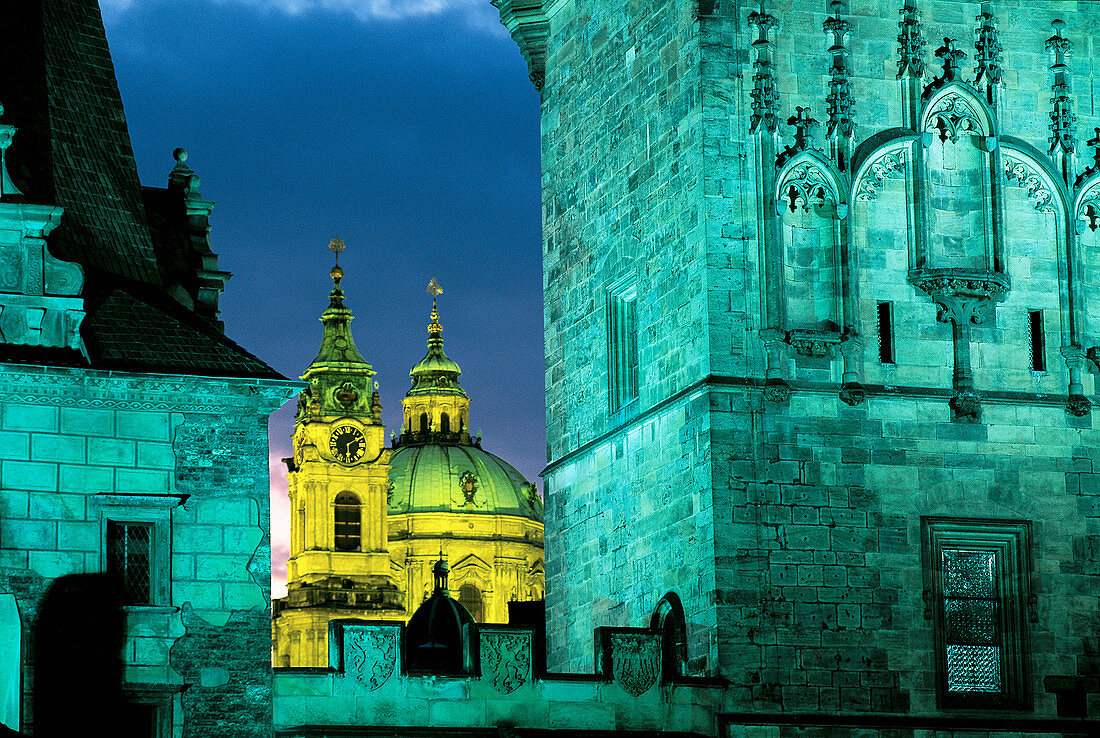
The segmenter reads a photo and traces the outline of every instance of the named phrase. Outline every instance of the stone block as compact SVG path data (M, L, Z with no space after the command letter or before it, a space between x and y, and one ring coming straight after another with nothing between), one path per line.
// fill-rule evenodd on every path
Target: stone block
M30 462L7 460L0 463L0 479L5 487L10 489L56 491L58 483L57 477L58 473L57 465L52 463Z
M31 460L38 461L84 463L84 437L78 436L53 436L55 434L33 433L31 437Z
M32 492L28 495L29 503L29 517L41 519L68 520L85 520L86 494Z
M110 437L115 434L115 412L110 410L87 408L60 408L60 432L86 436L97 436Z
M3 426L4 430L16 430L58 432L58 408L49 406L29 405L14 403L4 403L2 412Z
M137 465L142 468L165 469L174 469L176 464L176 457L171 445L166 443L158 443L137 441Z
M114 492L114 469L106 466L92 466L61 464L59 468L58 488L60 492L75 492L93 494Z
M549 725L551 729L564 730L570 729L577 730L610 730L615 728L615 711L613 705L591 702L576 703L551 701L548 705Z
M0 459L30 460L30 434L25 432L4 431L0 431Z
M53 579L62 576L84 572L84 558L81 554L63 551L50 551L32 550L29 554L29 568L38 575L49 579Z
M164 494L170 492L169 479L169 473L165 471L140 469L121 469L116 469L115 478L116 491L120 493L143 494Z
M134 466L136 457L134 441L111 438L88 438L88 460L95 464L107 466Z
M434 699L428 702L429 719L427 723L431 726L482 727L486 725L485 701L474 699L454 700Z
M168 413L160 412L127 411L119 410L116 417L117 427L117 434L119 438L147 441L170 441Z
M98 522L76 522L60 521L58 525L58 546L59 550L98 552L100 548L100 528Z
M222 549L222 530L219 526L203 525L187 525L174 528L173 533L173 548L181 553L220 553Z

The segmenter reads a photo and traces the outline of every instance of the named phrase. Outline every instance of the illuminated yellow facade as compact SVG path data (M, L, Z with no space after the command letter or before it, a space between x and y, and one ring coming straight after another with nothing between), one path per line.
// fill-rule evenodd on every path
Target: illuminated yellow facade
M287 597L276 601L273 625L274 664L281 666L328 666L328 621L339 618L407 620L433 590L433 568L441 553L450 563L451 590L478 622L508 622L508 602L538 600L544 595L542 503L536 488L508 463L485 450L469 433L469 398L459 383L460 367L443 353L442 329L434 297L442 292L434 282L427 355L411 369L412 386L403 402L403 429L391 448L386 447L374 371L355 348L350 328L351 312L343 305L342 272L337 265L329 307L321 317L324 327L321 350L302 378L311 384L300 396L294 435L294 458L288 462L291 528Z

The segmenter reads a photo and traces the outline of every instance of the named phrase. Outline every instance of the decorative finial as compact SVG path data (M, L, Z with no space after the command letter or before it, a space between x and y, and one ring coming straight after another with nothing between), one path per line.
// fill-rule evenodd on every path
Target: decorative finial
M439 323L439 318L436 299L438 295L442 294L443 290L435 277L432 277L427 287L427 293L431 294L433 298L433 304L431 316L431 323L428 327L429 333L434 337L438 337L443 328Z
M448 582L449 566L443 555L442 548L440 551L439 558L433 568L433 572L435 577L435 585L436 591L441 593L445 596L449 596Z
M975 85L987 84L992 87L1000 83L1002 79L1002 48L998 38L996 23L996 19L991 10L991 4L984 1L981 5L981 12L976 18L980 23L975 44L977 66L976 70ZM991 93L990 98L991 104L995 101L995 97Z
M1062 171L1064 179L1069 183L1072 166L1072 160L1076 147L1075 137L1077 117L1072 111L1072 99L1070 95L1071 73L1065 57L1071 53L1073 46L1072 42L1061 35L1067 24L1059 18L1050 23L1056 34L1046 41L1046 48L1051 53L1052 93L1051 101L1053 108L1050 114L1051 122L1050 129L1051 135L1048 139L1050 146L1048 153L1057 157L1057 163Z
M899 80L908 76L919 80L924 74L924 62L923 58L925 42L923 36L923 28L920 11L916 7L913 0L906 0L904 7L898 12L903 17L898 23L900 32L897 38L899 45L899 68L896 76Z
M754 87L750 94L752 101L752 115L750 119L750 133L755 133L761 128L774 135L779 125L778 115L780 103L780 97L775 83L773 57L775 46L771 39L771 30L778 25L777 19L766 12L764 0L760 0L758 11L751 12L748 17L748 22L757 29L757 38L752 41L754 75L753 79Z
M946 82L951 82L958 79L958 71L960 63L968 57L967 53L955 47L955 39L945 37L943 46L936 50L935 55L943 60L943 74L940 80Z
M435 276L433 276L428 284L426 292L433 296L433 308L435 305L437 296L444 293Z
M818 125L818 121L810 117L811 107L796 107L796 115L792 116L788 119L788 125L795 126L795 149L799 151L803 151L814 148L813 135L813 129Z
M332 279L338 288L340 281L344 275L343 269L339 265L339 254L345 250L346 246L342 240L337 237L331 240L328 247L335 255L336 260L335 265L330 272Z

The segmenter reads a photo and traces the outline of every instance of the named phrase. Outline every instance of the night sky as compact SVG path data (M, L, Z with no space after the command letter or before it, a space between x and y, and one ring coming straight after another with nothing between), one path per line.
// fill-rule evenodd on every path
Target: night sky
M175 146L186 147L206 198L216 201L211 244L232 277L220 304L228 335L288 377L298 378L318 350L321 328L318 319L331 288L329 240L337 235L346 242L343 286L356 317L353 327L359 350L378 372L387 432L400 426L400 400L409 386L408 369L425 354L430 298L424 289L434 275L445 289L439 303L447 354L463 368L462 384L472 399L471 429L484 431L484 448L511 462L533 482L545 463L538 125L538 99L521 56L488 0L102 0L106 25L142 182L165 187ZM288 529L285 469L279 458L290 456L293 400L271 420L273 588L277 596L283 588Z

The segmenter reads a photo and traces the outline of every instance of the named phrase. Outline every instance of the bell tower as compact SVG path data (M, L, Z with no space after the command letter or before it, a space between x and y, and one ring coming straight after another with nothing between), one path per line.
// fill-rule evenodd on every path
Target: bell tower
M293 436L294 458L287 460L291 517L291 531L287 597L275 603L274 638L276 665L326 666L328 621L335 618L361 617L374 619L404 616L403 597L393 580L387 542L387 501L391 450L385 447L379 395L373 369L356 348L350 328L352 312L345 304L341 284L344 274L338 260L345 244L337 238L329 244L336 257L330 302L320 319L324 327L320 350L301 378L310 385L300 393Z

